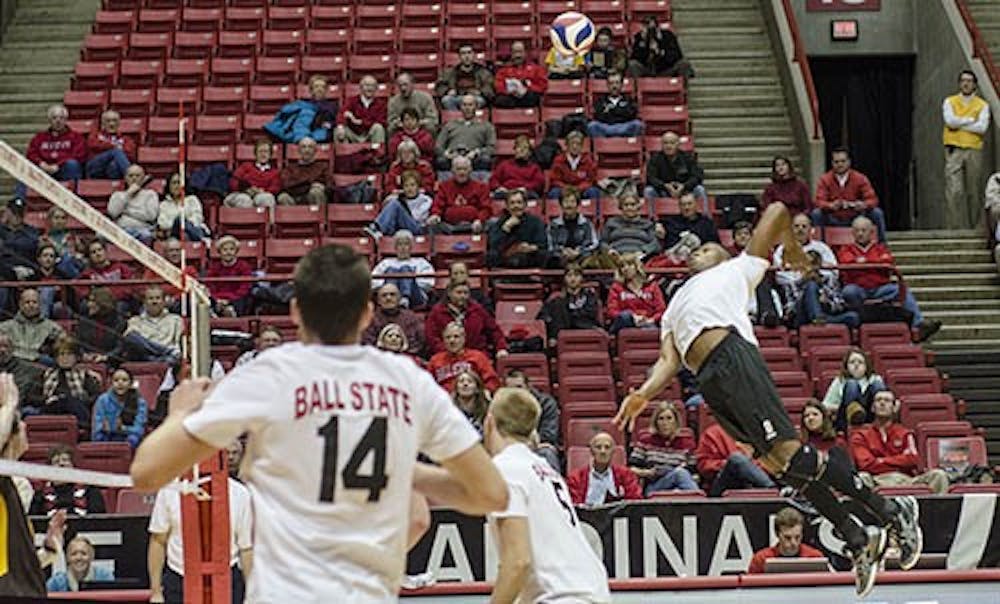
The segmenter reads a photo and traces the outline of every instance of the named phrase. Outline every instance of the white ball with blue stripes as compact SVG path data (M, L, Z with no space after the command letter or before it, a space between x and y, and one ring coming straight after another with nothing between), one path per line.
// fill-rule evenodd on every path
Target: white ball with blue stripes
M596 29L593 23L586 15L573 11L560 14L553 21L550 27L550 38L554 49L561 54L568 56L575 55L584 55L589 51L596 38Z

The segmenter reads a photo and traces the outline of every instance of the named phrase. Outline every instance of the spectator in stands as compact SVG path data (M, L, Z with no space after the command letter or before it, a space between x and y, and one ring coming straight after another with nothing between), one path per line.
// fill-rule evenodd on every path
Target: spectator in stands
M609 27L604 26L598 29L594 45L586 55L585 60L590 77L596 79L605 79L611 71L623 73L627 67L628 57L624 50L614 48L612 31Z
M79 347L75 339L67 335L62 335L57 341L54 347L55 366L45 370L42 379L42 394L43 406L39 411L44 414L51 415L69 414L77 417L79 427L86 432L90 431L91 413L94 402L101 393L102 386L101 376L90 370L79 366Z
M97 363L106 362L109 354L116 349L127 325L125 319L118 311L116 301L110 289L106 287L94 287L90 291L85 300L86 311L85 316L78 317L76 335L77 339L83 351L83 358L86 362Z
M824 554L816 548L802 542L803 532L803 517L801 513L790 507L785 507L774 516L774 530L778 540L775 545L759 550L754 554L747 570L747 574L761 574L765 572L767 559L776 558L824 558Z
M182 185L179 173L175 172L167 178L167 189L162 200L159 205L159 211L157 222L158 227L174 237L179 237L182 223L181 216L183 211L183 225L185 236L189 241L200 241L211 234L205 222L202 203L196 195L186 194Z
M39 245L36 257L36 267L30 281L53 281L70 279L74 276L65 272L60 264L57 264L58 253L54 245L46 240ZM47 319L53 317L57 309L62 313L67 313L76 306L72 288L65 288L57 286L43 286L38 286L40 310L41 316Z
M876 373L868 354L860 348L852 346L844 356L841 371L830 384L823 400L823 406L834 418L834 426L837 430L846 431L848 427L872 422L872 402L876 393L887 389L884 379Z
M106 567L94 565L95 551L93 543L85 536L79 534L67 543L66 554L68 561L68 566L66 570L54 571L51 577L46 581L46 589L50 592L74 592L81 591L81 585L90 582L113 582L115 578L113 570ZM86 487L90 490L97 490L90 487Z
M810 398L805 404L803 409L799 431L801 442L810 444L818 450L826 452L834 446L847 450L846 440L836 430L829 414L823 404L814 398Z
M547 76L549 80L564 79L576 79L585 77L585 61L583 56L575 53L569 54L564 54L551 47L545 57L544 64L547 70Z
M515 139L513 149L515 157L502 160L493 170L489 182L489 188L493 193L494 198L504 199L510 190L520 189L524 191L528 199L537 199L544 193L545 177L540 166L533 158L533 150L530 138L526 135L520 134Z
M815 252L821 257L821 267L826 268L834 268L838 263L837 258L832 249L822 240L813 238L813 225L810 216L806 213L798 213L792 217L792 230L794 238L799 242L805 252ZM779 284L786 285L796 282L802 278L802 274L796 271L786 270L779 270L776 274ZM784 245L780 243L773 254L773 267L778 268L783 268L783 261Z
M64 334L63 328L53 321L42 316L38 289L31 287L20 289L18 311L13 318L0 323L0 333L7 335L13 343L13 356L29 361L52 365L52 348L58 338Z
M83 167L87 157L86 141L83 135L69 128L67 123L69 115L67 108L60 103L49 107L47 112L49 127L33 136L29 143L26 154L28 160L36 164L53 178L60 181L76 181L83 177ZM15 185L15 196L24 199L27 194L27 186L20 182Z
M634 77L679 76L690 78L694 76L694 71L684 57L675 34L668 28L660 27L655 16L650 15L644 19L643 26L635 35L631 47L631 57L629 63L629 73Z
M924 473L919 473L920 459L913 430L896 422L900 404L891 390L886 389L876 393L872 402L873 422L869 425L852 430L850 434L851 453L858 470L870 474L876 486L907 486L921 484L928 485L935 494L947 493L949 482L947 473L939 468L933 468Z
M387 102L384 98L376 97L378 82L373 76L367 75L360 79L360 91L358 96L346 100L338 119L338 124L335 130L335 141L339 143L365 143L382 144L386 143Z
M849 308L860 312L867 300L891 301L900 298L900 285L890 280L890 270L875 268L869 269L843 271L843 296ZM874 240L875 226L872 221L863 216L857 216L851 225L854 243L840 247L838 259L840 265L877 264L895 265L894 259L887 246ZM941 325L940 321L923 318L912 290L906 289L902 304L904 310L912 314L911 325L919 330L918 340L922 342L928 339L940 329Z
M387 189L391 192L398 192L403 190L402 175L408 171L414 171L420 176L420 189L429 196L433 195L436 187L436 175L432 165L429 161L421 159L419 149L414 141L404 141L399 144L396 154L396 159L390 166L387 172L385 181Z
M492 392L500 386L499 378L490 359L480 350L471 349L466 347L466 332L462 324L456 321L448 324L442 333L445 350L432 355L428 364L428 369L437 381L445 390L453 391L454 382L460 373L464 371L471 371L475 373L485 386L488 391Z
M752 458L754 449L746 443L738 443L718 424L714 423L706 427L702 428L696 452L698 473L705 484L710 484L709 497L720 497L725 490L748 488L774 488L775 484L768 474Z
M0 373L8 373L12 375L20 393L22 405L39 405L41 392L40 386L41 370L37 365L29 361L24 360L13 355L14 345L11 338L8 334L0 332Z
M23 198L13 198L7 203L2 215L3 220L0 224L0 239L8 252L15 256L18 265L31 266L31 260L35 258L40 238L40 234L37 228L24 222L26 203Z
M136 159L136 148L135 141L119 132L121 120L120 115L117 111L108 109L101 114L101 129L91 132L87 139L88 158L85 165L85 174L88 179L105 179L118 180L123 178L128 168Z
M216 257L210 258L204 276L210 278L241 277L252 277L255 268L245 259L238 258L240 241L232 235L224 235L215 241ZM249 281L239 282L215 282L207 284L214 303L215 312L221 316L243 316L250 312L253 302L251 294L253 283Z
M407 107L401 111L401 125L390 137L387 150L389 157L395 157L398 153L398 148L401 143L408 140L412 141L416 144L420 154L420 158L429 161L434 161L435 140L431 132L420 123L419 116L415 108Z
M732 234L733 240L732 247L727 249L733 255L738 255L744 251L749 244L752 237L753 227L751 223L746 221L741 220L736 222L732 225Z
M809 270L800 276L799 280L784 288L787 296L787 303L786 307L795 318L798 326L816 323L830 323L843 324L856 329L861 323L860 313L848 309L837 271L823 268L823 259L819 252L810 251L806 253L810 260Z
M761 197L761 212L774 201L781 201L793 214L806 213L812 211L813 201L809 186L804 180L797 175L790 160L784 156L776 156L772 162L771 182L765 189Z
M636 195L629 193L619 199L619 209L622 213L617 216L612 216L605 221L601 233L600 240L602 245L609 247L608 251L612 256L640 252L644 257L657 253L660 249L660 243L657 236L654 223L648 218L639 214L643 203Z
M592 459L590 464L575 470L567 476L567 485L574 505L596 506L623 500L642 500L643 496L638 480L633 472L625 465L614 464L612 460L615 444L613 437L604 431L592 436L589 445Z
M69 218L65 210L57 206L51 206L47 213L47 225L43 237L56 248L58 262L61 266L63 271L68 273L73 272L75 277L82 268L83 260L79 246L81 242L69 229Z
M704 175L694 156L680 149L680 137L676 132L668 131L661 136L661 151L652 154L647 164L646 183L644 195L648 200L659 197L680 198L683 193L693 193L702 203L704 213L709 214L708 200L703 184Z
M464 156L457 156L452 161L452 178L440 183L426 224L434 230L446 233L470 232L479 233L483 230L485 223L492 215L492 207L488 188L485 183L471 179L472 163Z
M488 231L487 265L491 267L518 268L543 268L546 261L548 243L546 235L546 227L541 218L526 212L527 199L523 191L516 190L509 192L505 201L505 208L496 221L490 223Z
M631 253L619 256L617 269L614 276L614 282L609 290L606 311L607 316L611 321L608 333L615 334L625 327L656 328L666 307L663 296L658 284L653 280L648 279L642 264L640 254Z
M230 181L230 192L225 198L223 202L225 206L245 208L254 207L273 207L276 202L276 197L282 189L281 171L272 162L272 146L270 141L265 139L258 139L254 145L254 160L242 163L234 172Z
M629 456L629 465L632 470L644 483L644 494L648 497L651 492L677 490L689 491L700 489L689 469L694 467L696 463L693 453L696 446L693 436L688 433L680 433L681 424L677 408L671 401L661 401L656 407L650 419L649 429L641 430Z
M283 343L283 337L281 331L273 325L264 324L259 328L255 348L247 351L240 355L235 362L233 366L237 367L250 362L263 352L271 348L279 346Z
M277 203L281 205L322 205L328 201L327 190L330 178L329 167L326 161L317 160L317 142L308 137L303 137L298 144L299 160L295 162L289 162L280 170L281 190L277 198Z
M470 298L484 307L490 313L494 312L494 307L493 303L480 286L478 282L474 285L470 278L470 274L468 266L465 262L457 260L448 263L448 276L445 286L455 283L467 284L470 288ZM436 304L447 298L446 292L446 288L435 289L432 302Z
M563 286L560 294L547 300L539 313L539 319L545 321L550 347L555 347L559 332L565 329L591 329L600 328L598 317L599 302L596 293L590 288L583 288L583 272L578 264L572 263L566 266L563 278Z
M475 51L471 44L461 44L458 49L459 63L455 66L444 70L435 85L435 95L440 98L440 102L443 109L449 111L458 111L463 96L470 94L476 98L478 108L482 108L491 103L494 96L493 83L493 74L485 65L475 62Z
M680 195L679 204L680 214L665 216L659 224L658 235L662 231L664 240L663 244L664 248L671 248L679 242L683 233L688 232L697 236L701 244L712 242L717 243L721 242L713 220L708 216L699 212L696 196L693 192L685 192Z
M560 411L558 402L551 395L536 388L531 384L529 376L523 371L519 369L509 369L505 376L503 386L509 388L521 388L529 391L539 403L541 411L536 431L538 437L537 442L532 448L535 453L549 462L550 466L558 472L563 471L559 456L560 438Z
M326 135L320 138L326 141L332 140L336 124L336 120L339 113L339 100L329 98L329 85L327 77L319 74L314 74L308 79L309 96L306 100L315 106L316 113L309 128L310 132L321 129L326 131Z
M142 313L129 319L124 335L124 356L134 361L142 361L174 363L179 359L181 339L183 334L183 322L180 316L167 311L162 287L154 285L146 288L144 299L144 309Z
M546 70L538 64L526 61L526 49L523 42L516 41L511 44L510 55L510 61L497 70L494 82L495 95L494 106L501 108L526 107L539 107L542 96L547 89L547 77Z
M573 131L566 135L566 150L555 157L549 173L550 188L547 196L551 199L560 199L562 188L573 187L580 191L583 198L596 199L600 197L600 190L597 185L597 163L592 154L584 150L584 135L577 131Z
M433 203L433 199L420 189L420 174L414 170L408 170L402 176L403 187L401 192L395 193L387 197L375 221L366 226L363 230L364 234L378 240L384 235L394 235L402 230L420 235L425 233L427 220Z
M588 123L587 131L591 138L606 137L630 137L639 136L643 131L643 123L638 117L638 106L634 99L622 91L623 81L622 75L617 72L612 72L607 75L608 92L599 96L594 104L594 119Z
M867 177L860 172L851 168L851 158L849 150L844 147L836 147L831 153L832 168L819 179L816 192L815 207L811 213L814 224L818 226L850 226L856 217L864 215L878 227L878 240L884 243L886 228L884 214L879 207L879 200L875 191Z
M425 321L425 331L429 352L433 354L445 350L442 334L445 326L454 321L459 321L464 325L466 336L466 346L488 353L492 347L497 356L505 356L507 352L507 342L494 317L479 303L470 299L470 287L468 282L453 281L449 283L447 290L447 298L432 307Z
M101 442L114 441L126 441L132 449L136 448L144 434L148 410L148 403L134 386L134 377L127 369L120 367L111 375L111 387L97 398L94 408L92 432L92 440Z
M560 200L561 215L550 219L548 227L548 249L550 264L561 267L571 263L578 263L584 260L598 249L599 243L593 223L579 212L579 193L574 188L566 188L562 193Z
M492 165L496 144L496 134L494 126L487 120L476 118L477 104L474 95L467 95L462 97L461 106L462 116L447 122L436 137L435 150L435 164L438 170L446 171L450 169L452 160L456 157L463 156L471 161L474 169L480 171L489 171Z
M393 236L395 256L385 256L373 269L372 288L377 289L387 282L395 284L401 297L399 302L406 308L418 308L426 305L434 285L434 269L430 262L421 257L415 257L411 255L414 242L414 235L408 230L400 229ZM412 273L426 275L419 277L409 277L397 278L388 276L397 273Z
M374 345L379 349L402 354L408 354L409 344L403 329L398 325L394 323L388 323L379 331ZM415 361L419 362L420 359L412 355Z
M398 325L402 329L407 345L405 352L415 355L422 355L424 347L424 320L412 311L400 305L400 291L394 282L387 282L379 287L376 292L375 307L371 321L362 336L362 344L374 345L377 339L386 326L390 324Z
M131 235L148 244L152 242L154 229L156 228L159 209L159 201L156 191L145 187L152 179L139 164L133 164L127 170L125 176L126 189L113 192L109 199L107 210L110 217Z
M484 385L482 378L472 369L468 369L458 372L453 381L454 387L451 391L454 404L467 418L472 425L481 435L483 431L483 424L490 402L490 394Z
M102 282L116 282L134 278L132 271L128 266L120 262L113 262L108 258L106 245L102 239L95 239L87 244L88 266L80 275L80 279ZM118 301L120 313L127 313L131 306L132 291L130 286L117 286L111 285L110 290ZM82 299L87 293L87 288L82 288L79 294Z
M396 81L398 93L389 99L388 106L388 131L390 135L401 127L401 112L408 107L414 109L418 115L420 125L433 135L437 132L440 120L437 108L433 98L430 94L422 90L415 90L412 74L404 72L398 75Z
M106 509L104 499L100 489L86 484L60 483L46 480L40 489L36 490L32 499L29 514L51 517L60 510L65 510L70 514L77 516L105 513ZM63 443L52 445L48 453L48 463L53 466L64 468L73 468L75 452L73 447Z
M990 118L990 108L988 103L976 94L978 87L977 75L967 68L959 73L959 92L945 99L942 106L944 126L943 141L945 148L945 226L949 228L962 228L975 227L979 221L979 207L978 196L982 181L983 153L984 136L989 128Z

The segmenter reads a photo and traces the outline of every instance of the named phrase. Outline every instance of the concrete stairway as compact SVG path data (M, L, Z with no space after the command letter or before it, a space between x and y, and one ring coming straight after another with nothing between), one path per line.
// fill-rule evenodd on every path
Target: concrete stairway
M0 51L0 138L23 152L30 138L47 125L46 111L48 106L61 100L68 87L85 36L90 29L101 0L21 0L14 19L7 29ZM12 180L5 172L0 177L0 199L8 196L12 190Z
M797 168L803 166L791 130L789 113L777 69L777 58L768 36L759 0L672 0L673 24L683 50L696 72L696 77L689 81L689 103L695 141L700 162L706 172L706 187L710 194L741 192L759 193L769 181L771 159L778 154L789 156Z
M995 60L1000 60L1000 0L965 0L968 6L977 26L983 35L992 55Z
M966 419L972 422L975 426L984 430L991 465L1000 464L1000 350L958 350L937 352L935 362L938 369L949 376L950 393L957 399L966 401Z

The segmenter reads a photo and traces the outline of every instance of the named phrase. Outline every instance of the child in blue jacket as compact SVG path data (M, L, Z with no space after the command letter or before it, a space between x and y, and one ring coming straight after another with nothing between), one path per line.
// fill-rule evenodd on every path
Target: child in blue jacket
M148 412L147 402L139 395L131 373L125 369L119 368L112 375L111 388L96 399L92 429L92 441L127 441L134 450L144 435Z

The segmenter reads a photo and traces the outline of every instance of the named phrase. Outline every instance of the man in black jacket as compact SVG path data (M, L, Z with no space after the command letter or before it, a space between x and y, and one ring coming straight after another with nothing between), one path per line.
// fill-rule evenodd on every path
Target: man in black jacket
M660 197L678 198L684 193L692 192L702 203L704 212L708 213L707 195L702 183L704 176L703 171L694 157L680 149L680 137L676 132L668 131L661 136L662 150L651 155L646 167L647 177L644 195L648 200Z
M540 268L544 266L547 253L547 245L546 226L540 218L526 213L526 197L523 190L516 190L508 193L504 211L495 222L491 223L488 230L487 264L491 267L522 268Z
M665 217L657 227L657 235L663 234L664 240L664 249L669 249L679 241L684 232L690 232L698 237L701 245L711 242L718 243L720 242L717 230L711 218L698 212L698 205L693 193L688 192L682 195L679 201L680 215Z
M643 123L638 118L638 108L634 100L627 95L622 93L623 79L621 74L616 72L610 72L607 77L608 93L600 96L594 106L594 119L588 123L588 133L592 138L601 137L629 137L641 135L643 129Z
M642 29L635 34L632 45L632 52L629 64L629 72L634 77L679 76L689 78L694 76L694 72L687 60L685 60L677 39L671 29L661 28L654 16L647 16Z

